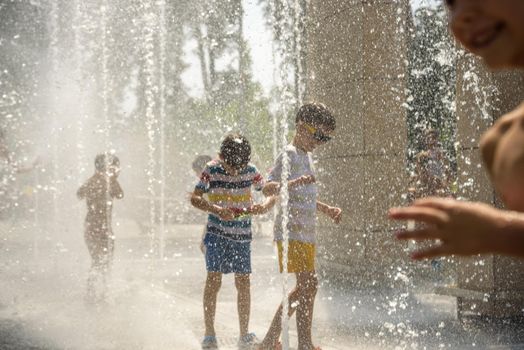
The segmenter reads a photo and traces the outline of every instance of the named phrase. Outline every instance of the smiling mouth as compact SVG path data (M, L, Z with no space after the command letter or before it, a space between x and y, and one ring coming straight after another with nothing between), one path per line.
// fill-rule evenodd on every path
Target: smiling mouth
M479 31L473 35L470 42L472 46L476 49L480 49L484 48L488 46L497 39L504 26L504 25L501 21L491 28Z

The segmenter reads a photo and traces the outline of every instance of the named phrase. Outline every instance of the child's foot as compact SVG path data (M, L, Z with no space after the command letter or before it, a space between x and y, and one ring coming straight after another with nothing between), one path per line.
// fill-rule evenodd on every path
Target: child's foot
M217 341L216 336L208 335L209 336L205 336L202 342L202 349L218 349L218 345Z
M255 334L253 333L248 333L243 336L239 338L238 345L239 349L243 350L244 349L249 349L258 344L258 340Z

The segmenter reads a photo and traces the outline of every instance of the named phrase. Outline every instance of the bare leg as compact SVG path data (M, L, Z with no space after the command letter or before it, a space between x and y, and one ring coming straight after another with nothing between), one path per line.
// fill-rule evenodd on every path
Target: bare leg
M299 304L297 308L297 318L298 350L312 350L314 347L312 341L312 333L311 333L314 302L318 287L318 281L315 272L300 272L296 274L297 280L297 286L300 291L299 300Z
M100 290L99 301L103 301L106 299L108 288L108 280L110 276L112 264L113 255L114 251L114 242L111 235L109 236L107 241L105 242L105 246L101 258L99 275L100 273L101 283Z
M248 332L250 313L250 278L249 274L235 274L235 285L237 289L237 303L239 320L240 328L240 337L245 336Z
M270 349L272 350L278 341L282 330L282 317L283 307L284 306L280 305L277 310L275 314L269 329L261 344L259 349ZM288 312L288 317L292 316L295 310L296 303L297 303L299 295L298 288L295 288L288 296L288 301L289 305Z
M204 291L204 297L203 301L204 307L205 333L206 336L215 336L214 321L215 320L217 296L221 286L222 274L218 272L208 272Z
M87 284L86 302L90 304L95 302L96 300L96 284L98 272L98 271L93 260L90 269L88 273Z
M101 275L102 257L102 249L98 243L96 239L92 238L91 235L87 234L85 239L91 259L91 265L88 273L87 284L86 302L91 304L97 302L97 289L100 279Z

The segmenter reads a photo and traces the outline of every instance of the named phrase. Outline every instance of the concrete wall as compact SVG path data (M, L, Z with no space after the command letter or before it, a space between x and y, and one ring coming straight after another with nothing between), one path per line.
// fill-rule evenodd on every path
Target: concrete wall
M405 100L407 37L406 23L409 11L408 1L359 1L311 0L308 16L307 99L323 102L333 110L337 117L336 140L320 148L317 155L319 179L326 186L322 190L322 200L341 206L345 211L343 223L338 227L325 220L320 221L319 234L319 258L321 264L329 264L329 270L340 268L345 273L359 274L359 281L381 279L394 271L397 261L406 259L405 246L391 239L391 223L386 220L386 208L403 202L401 197L408 185L405 169L406 129L405 121L406 111L402 104Z
M406 112L404 108L407 66L407 28L410 24L408 1L363 1L311 0L308 16L307 99L324 102L336 113L338 125L335 140L319 149L317 169L322 184L321 198L327 202L336 204L345 210L344 222L339 226L332 225L327 219L319 222L319 266L332 273L340 272L345 276L354 276L350 283L369 285L375 282L391 283L399 267L408 267L412 270L422 266L408 261L407 246L392 239L391 234L395 227L385 218L388 207L405 204L402 195L406 193L407 181L405 153L407 142ZM494 204L495 197L480 158L478 147L480 136L501 114L515 107L524 97L524 80L522 74L510 73L490 73L471 55L462 55L457 65L457 139L459 143L458 172L461 197ZM457 263L457 284L461 289L489 293L494 297L500 292L521 294L524 289L524 263L514 259L488 256L477 259L459 259ZM483 302L486 313L495 314L494 310L523 309L516 304L500 309L501 302ZM482 309L477 300L463 306L468 309L475 302L478 310ZM490 86L496 88L496 94L490 91Z

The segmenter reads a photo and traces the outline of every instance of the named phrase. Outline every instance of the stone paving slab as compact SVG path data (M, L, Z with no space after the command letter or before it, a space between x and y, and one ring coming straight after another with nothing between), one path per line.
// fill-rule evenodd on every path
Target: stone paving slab
M65 246L62 250L43 248L38 259L22 255L28 252L22 241L2 240L2 251L10 249L0 257L0 273L3 283L0 289L0 349L198 349L203 334L202 295L205 273L203 257L198 248L202 225L178 227L180 235L171 237L166 244L167 258L162 261L145 258L143 254L149 244L143 237L117 239L117 248L107 304L99 307L84 305L84 296L88 262L84 247ZM524 349L522 333L524 328L517 325L494 325L471 322L460 323L456 318L454 299L417 290L409 285L399 285L397 289L352 289L351 280L341 284L321 279L314 317L314 340L326 350L367 349ZM273 244L266 234L253 241L252 303L251 328L261 339L281 298L281 277L277 270ZM236 349L238 330L236 310L236 292L232 276L224 276L217 309L216 329L222 349ZM293 317L290 324L291 345L296 347L296 331Z

